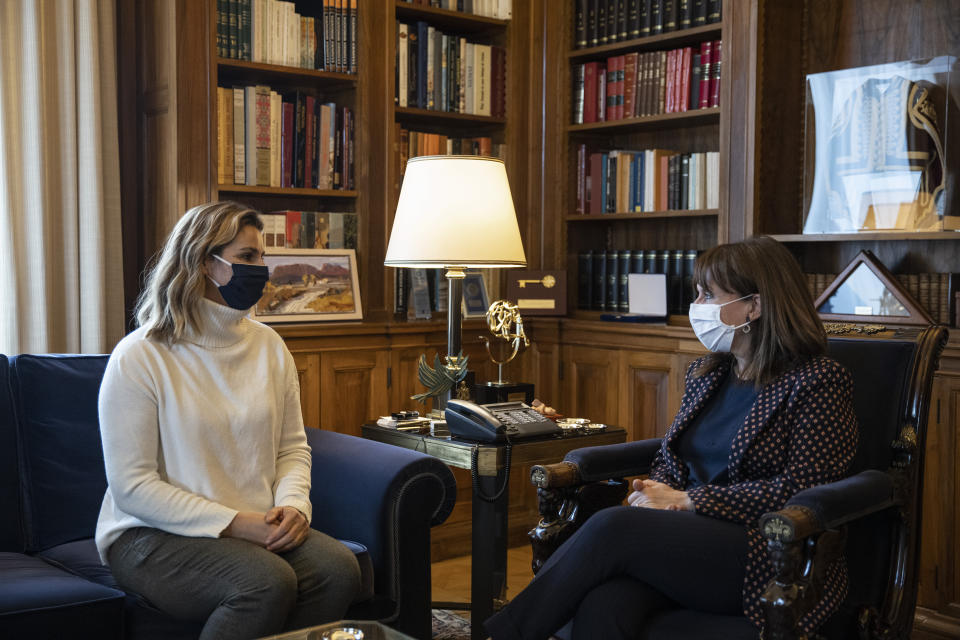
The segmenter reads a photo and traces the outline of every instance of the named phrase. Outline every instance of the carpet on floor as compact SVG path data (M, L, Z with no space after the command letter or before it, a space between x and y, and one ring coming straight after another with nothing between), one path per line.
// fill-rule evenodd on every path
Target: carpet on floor
M440 609L433 609L432 614L432 633L433 640L469 640L470 636L470 625L469 612L465 611L455 611Z

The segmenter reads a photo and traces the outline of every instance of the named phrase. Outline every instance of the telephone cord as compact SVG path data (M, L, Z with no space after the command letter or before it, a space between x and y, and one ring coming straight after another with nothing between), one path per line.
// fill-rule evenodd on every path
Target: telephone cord
M477 468L478 464L479 449L479 445L475 445L471 450L471 476L474 495L487 502L494 502L499 499L507 488L509 483L509 476L511 460L512 445L508 442L505 447L504 475L503 484L494 496L489 496L483 493L480 488Z

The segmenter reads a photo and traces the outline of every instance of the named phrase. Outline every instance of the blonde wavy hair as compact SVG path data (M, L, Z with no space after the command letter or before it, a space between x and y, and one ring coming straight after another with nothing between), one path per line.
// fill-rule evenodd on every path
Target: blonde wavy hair
M200 299L204 296L206 275L203 268L206 260L212 255L220 255L224 247L230 243L245 226L253 226L262 232L263 224L257 211L237 202L225 201L199 205L188 210L180 219L168 237L162 249L154 258L148 272L144 289L138 299L135 312L139 327L147 327L146 338L172 343L179 342L188 326L194 329L198 327L197 313Z

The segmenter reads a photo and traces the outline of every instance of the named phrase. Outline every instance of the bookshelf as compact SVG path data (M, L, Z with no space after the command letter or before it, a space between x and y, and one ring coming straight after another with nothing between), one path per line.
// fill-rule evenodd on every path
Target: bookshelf
M727 204L725 182L729 172L722 161L717 181L719 206L666 209L644 206L642 212L622 208L604 213L578 212L578 181L591 167L579 167L578 148L585 144L587 153L610 150L668 149L684 154L718 151L722 159L727 157L730 114L727 74L728 47L725 21L731 19L726 14L721 22L596 46L576 47L577 1L565 0L554 5L547 28L557 36L546 43L547 73L560 99L555 101L545 100L548 158L548 183L554 180L564 186L547 202L559 212L555 218L555 261L567 269L568 308L576 319L597 322L597 331L606 331L609 323L600 323L597 310L588 308L578 300L578 255L587 250L647 250L706 249L726 239ZM717 106L668 112L655 108L653 114L582 123L575 122L576 70L579 65L596 62L602 65L615 56L636 53L640 55L689 47L696 49L704 43L723 40L723 74ZM679 316L670 322L683 322Z

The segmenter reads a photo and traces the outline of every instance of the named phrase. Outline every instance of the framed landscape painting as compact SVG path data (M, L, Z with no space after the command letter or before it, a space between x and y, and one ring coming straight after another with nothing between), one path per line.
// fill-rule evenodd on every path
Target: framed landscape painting
M254 309L253 318L264 323L357 320L362 319L362 310L358 280L355 251L351 249L291 249L271 248L264 258L270 277L265 287L263 296Z

